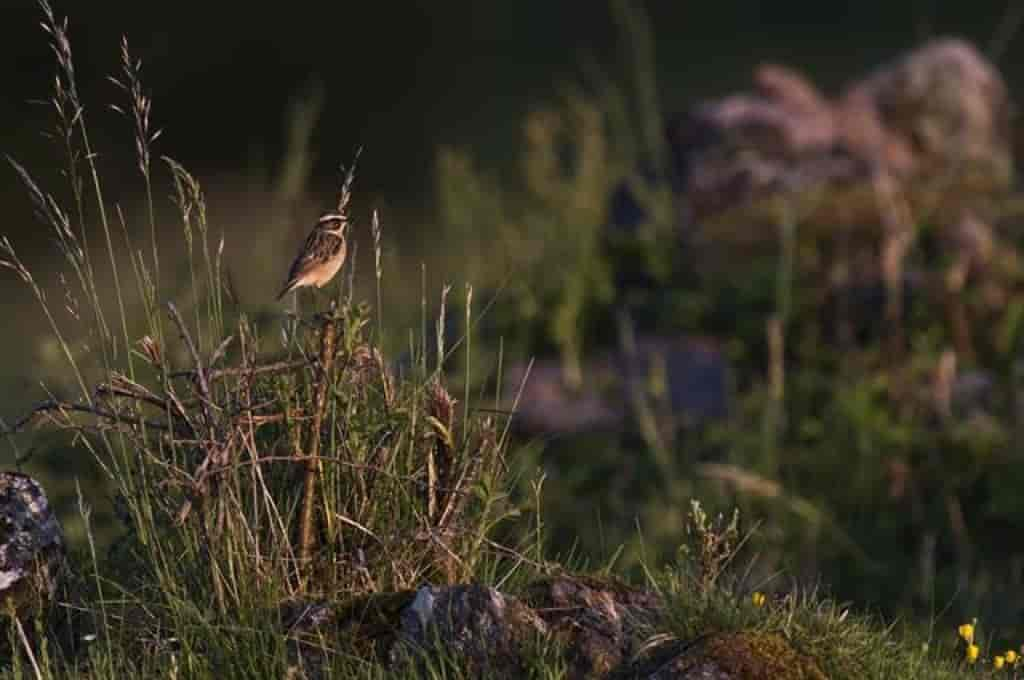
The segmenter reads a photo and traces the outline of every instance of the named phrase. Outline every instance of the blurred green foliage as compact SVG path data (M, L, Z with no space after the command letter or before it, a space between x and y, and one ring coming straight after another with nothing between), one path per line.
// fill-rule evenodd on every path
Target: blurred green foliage
M715 511L741 507L744 517L760 525L751 547L760 555L753 571L765 580L782 569L806 582L822 581L841 598L850 598L886 613L928 622L940 612L951 620L980 615L1000 635L1020 634L1024 597L1024 552L1018 539L1024 520L1019 347L1023 272L1018 263L1020 224L998 224L997 262L951 298L940 285L917 285L909 296L902 330L904 355L892 353L894 331L881 322L881 301L831 286L826 261L846 235L782 220L775 235L743 247L725 239L696 242L687 236L700 225L680 225L684 207L674 198L658 131L664 129L656 110L652 68L644 41L623 41L639 47L622 89L595 77L549 107L536 110L523 122L523 152L512 180L498 180L502 168L479 168L468 151L443 150L437 167L445 240L459 244L472 280L501 292L488 316L483 341L502 341L505 358L558 357L569 390L583 383L589 360L641 333L711 337L730 360L732 398L729 416L697 423L672 422L646 396L630 401L628 424L619 430L537 438L526 432L518 459L528 480L539 466L545 476L543 503L549 540L556 549L629 570L671 556L681 542L688 500L697 496ZM927 282L943 281L954 253L942 250L931 224L921 222L907 264ZM612 196L627 186L646 217L631 230L612 226ZM973 353L956 355L951 373L945 372L957 339L950 321L951 308L968 320ZM773 357L769 337L773 323L780 328L785 354ZM627 36L645 32L641 18L623 16ZM781 371L773 384L773 361Z

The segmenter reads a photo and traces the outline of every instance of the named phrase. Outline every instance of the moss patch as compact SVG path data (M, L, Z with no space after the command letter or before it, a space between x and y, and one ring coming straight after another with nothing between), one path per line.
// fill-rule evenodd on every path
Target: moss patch
M775 633L756 633L742 632L738 633L712 635L700 644L696 653L690 656L692 663L686 665L692 668L712 663L731 677L740 680L827 680L827 676L823 673L813 659L795 650L785 638Z

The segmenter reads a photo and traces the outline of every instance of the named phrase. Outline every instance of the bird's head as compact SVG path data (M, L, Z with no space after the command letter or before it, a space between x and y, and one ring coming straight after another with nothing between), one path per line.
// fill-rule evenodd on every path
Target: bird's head
M319 219L317 223L317 228L327 232L343 235L348 225L348 219L346 215L339 213L325 213Z

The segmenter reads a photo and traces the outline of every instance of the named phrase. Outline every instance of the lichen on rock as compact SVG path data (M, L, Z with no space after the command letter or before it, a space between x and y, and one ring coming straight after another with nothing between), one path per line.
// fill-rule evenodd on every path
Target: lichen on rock
M27 609L49 601L57 589L65 548L62 529L52 511L41 485L29 476L14 472L0 472L0 600L6 613L11 606L19 614Z

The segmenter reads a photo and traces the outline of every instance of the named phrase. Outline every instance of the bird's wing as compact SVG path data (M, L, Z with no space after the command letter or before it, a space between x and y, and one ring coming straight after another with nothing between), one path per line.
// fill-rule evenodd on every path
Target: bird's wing
M345 243L341 235L316 228L307 238L302 249L292 265L288 277L288 282L294 281L314 267L331 259Z

